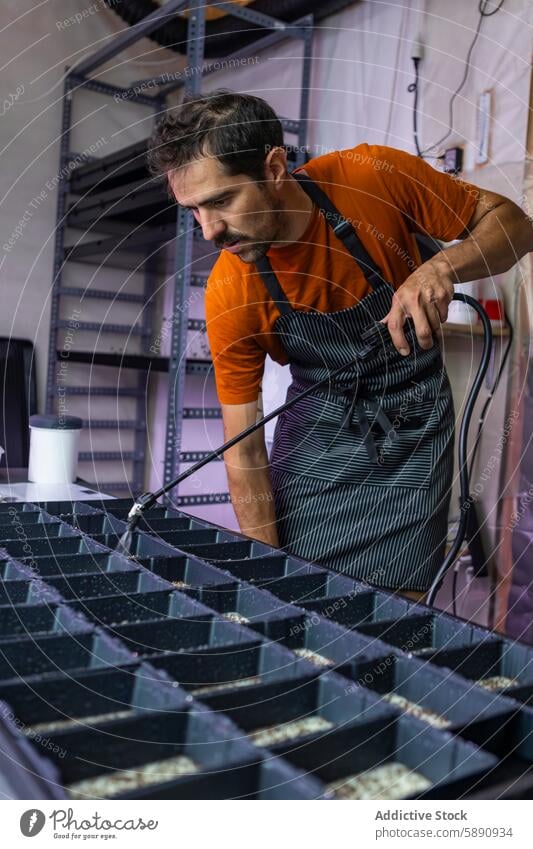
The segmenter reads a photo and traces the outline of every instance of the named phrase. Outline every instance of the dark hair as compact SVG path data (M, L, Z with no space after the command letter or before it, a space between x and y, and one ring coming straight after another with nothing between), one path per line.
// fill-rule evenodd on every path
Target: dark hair
M284 146L283 131L280 120L267 102L258 97L222 89L201 95L187 96L176 112L170 113L158 123L150 141L148 159L150 173L154 176L164 176L170 171L207 155L216 157L230 175L244 174L258 181L264 178L264 160L271 147Z

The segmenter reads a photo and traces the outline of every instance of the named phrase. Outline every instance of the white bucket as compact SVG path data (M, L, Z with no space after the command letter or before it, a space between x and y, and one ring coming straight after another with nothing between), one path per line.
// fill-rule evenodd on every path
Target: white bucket
M475 309L469 305L461 301L452 300L448 308L448 316L447 321L453 324L459 324L470 325L475 324L478 320L478 315ZM474 298L477 298L477 286L475 280L474 282L465 284L455 284L454 289L455 293L469 295Z
M77 476L79 434L82 427L82 420L74 416L36 415L30 417L30 446L28 476L29 482L42 483L71 483L75 481Z

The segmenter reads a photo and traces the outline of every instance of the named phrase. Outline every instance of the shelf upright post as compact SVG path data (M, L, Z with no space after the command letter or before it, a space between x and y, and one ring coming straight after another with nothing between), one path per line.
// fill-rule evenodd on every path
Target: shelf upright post
M146 423L144 428L136 427L134 441L134 454L132 488L135 495L145 489L145 467L148 419L146 391L148 386L147 372L139 371L137 378L137 388L145 391L138 397L136 407L136 418L138 423ZM144 265L144 284L143 289L144 301L142 307L141 334L141 354L148 355L152 330L152 322L154 310L154 295L157 283L157 247L147 255ZM159 97L154 100L154 124L158 120L165 103L164 98Z
M192 253L194 232L193 219L190 211L178 206L174 269L174 289L169 377L164 472L164 484L170 482L178 473L180 460L186 369L185 359L187 344L188 312L188 298L191 280ZM205 5L197 0L189 8L187 43L187 69L193 73L188 73L185 88L186 94L196 94L200 92L202 76L201 71L204 58L205 34Z
M312 15L308 15L305 20L303 28L303 56L302 75L300 99L300 111L298 132L297 136L298 144L296 159L296 163L297 167L305 164L308 122L309 103L311 79L312 57L313 27L314 20Z
M70 139L72 104L72 94L70 77L67 70L65 75L62 108L62 119L58 176L55 238L54 243L53 276L50 296L51 300L50 332L48 358L45 410L47 414L55 412L55 400L58 395L57 370L57 348L60 290L64 256L64 242L66 223L66 202L68 191L68 164L70 157Z

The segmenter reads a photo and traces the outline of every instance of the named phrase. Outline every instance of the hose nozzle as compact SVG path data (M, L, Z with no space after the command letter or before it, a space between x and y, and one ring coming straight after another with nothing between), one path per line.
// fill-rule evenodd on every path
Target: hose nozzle
M130 523L134 526L139 522L142 517L145 510L148 509L156 503L156 498L152 492L145 492L136 500L129 512L127 518L128 523Z

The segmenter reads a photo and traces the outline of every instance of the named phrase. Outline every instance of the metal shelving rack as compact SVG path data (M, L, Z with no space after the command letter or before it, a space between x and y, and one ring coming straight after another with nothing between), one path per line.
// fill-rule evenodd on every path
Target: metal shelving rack
M180 463L197 461L205 452L182 451L182 419L221 418L219 408L184 407L186 375L213 375L211 362L185 358L188 330L199 329L201 322L191 319L180 305L187 302L190 286L204 286L208 276L192 272L193 249L198 235L191 212L166 202L165 219L152 226L136 226L120 217L125 212L162 203L161 188L145 181L95 193L67 208L72 179L68 166L75 156L70 147L73 96L82 89L152 108L156 117L164 110L168 95L181 88L193 95L201 91L202 78L218 70L215 63L204 62L205 24L205 4L188 0L169 0L141 21L116 36L66 74L64 88L53 278L51 297L51 330L49 347L46 410L53 413L58 403L58 361L60 357L59 333L69 325L60 315L61 298L75 296L139 304L143 318L137 326L80 321L79 330L140 337L142 354L69 351L70 362L139 370L136 387L72 386L62 388L66 395L106 396L136 398L136 420L90 418L84 423L91 429L134 430L134 451L84 451L79 459L95 463L117 460L132 462L132 480L123 483L98 479L98 488L111 493L126 489L138 494L144 487L146 432L144 387L148 371L168 372L168 403L164 471L165 484L177 475ZM161 26L167 17L188 8L187 68L203 68L202 73L183 74L169 83L169 75L134 81L129 88L116 86L89 76L111 59ZM223 12L273 31L231 55L237 61L289 38L303 40L303 51L299 119L281 118L284 131L297 137L295 165L304 164L312 54L313 15L307 15L290 24L228 1L216 4ZM158 271L154 253L174 243L174 276L173 315L180 319L172 322L169 358L148 355L152 318L152 302ZM98 264L120 269L144 266L144 289L143 294L79 288L62 284L65 264L70 261ZM65 232L68 227L84 231L93 227L105 236L65 248ZM228 493L180 496L176 499L179 506L228 502ZM142 142L124 149L134 155L142 156ZM153 97L140 93L148 86L158 91ZM105 213L114 210L114 217Z

